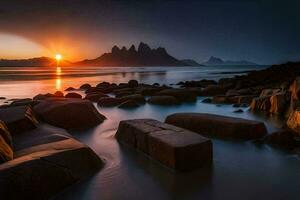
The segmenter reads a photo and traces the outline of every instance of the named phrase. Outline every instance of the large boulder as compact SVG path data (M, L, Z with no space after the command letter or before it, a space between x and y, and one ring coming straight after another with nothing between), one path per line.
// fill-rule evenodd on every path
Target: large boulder
M12 134L16 134L29 130L34 129L38 123L38 122L35 116L31 107L29 106L14 106L12 107L11 107L0 109L0 120L1 120L5 123L8 128L9 132Z
M128 120L120 122L116 136L119 141L135 148L147 154L155 160L175 170L184 171L196 169L208 163L212 163L212 142L208 139L201 136L193 132L157 121L150 119L137 119L135 120Z
M15 140L17 141L16 146L18 150L15 153L14 159L0 165L0 191L2 199L49 199L71 185L91 175L97 171L103 166L103 162L101 160L90 148L74 139L62 130L57 130L54 128L46 128L38 127L38 128L20 135Z
M271 103L270 113L279 114L284 114L288 107L289 101L288 95L285 93L281 93L273 95L270 98L270 105Z
M48 123L56 126L68 129L83 129L90 128L101 123L106 119L103 115L99 113L90 101L86 100L66 98L48 98L36 106L34 108L35 113L43 120Z
M224 116L202 113L179 113L173 114L167 117L165 122L173 125L188 129L189 130L194 131L200 134L212 137L216 137L234 139L255 139L260 138L265 135L267 131L264 123L256 121Z
M161 105L177 105L181 103L174 97L172 96L154 96L148 99L148 103L152 104Z
M176 89L172 88L174 89L166 89L161 91L156 94L156 96L172 96L179 100L181 102L193 102L197 100L197 94L194 92L187 89Z

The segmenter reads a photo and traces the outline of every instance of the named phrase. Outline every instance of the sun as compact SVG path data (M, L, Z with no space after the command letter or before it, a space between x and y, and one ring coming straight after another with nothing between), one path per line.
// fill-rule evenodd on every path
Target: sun
M59 61L62 59L62 55L60 54L56 54L55 57L56 60Z

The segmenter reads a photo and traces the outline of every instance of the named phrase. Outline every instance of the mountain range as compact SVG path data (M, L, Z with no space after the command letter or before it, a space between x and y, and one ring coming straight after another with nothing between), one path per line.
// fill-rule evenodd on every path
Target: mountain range
M102 66L100 67L109 66L182 66L201 65L194 61L189 59L185 60L180 60L175 58L168 53L165 48L160 47L155 49L151 49L146 43L141 42L136 50L134 44L128 49L125 47L119 48L118 46L114 46L111 51L112 52L102 54L102 55L94 59L87 59L77 62L71 62L66 60L62 60L59 65L62 66ZM36 58L24 59L12 60L4 59L0 59L0 66L56 66L56 60L52 58L46 57L40 57Z
M219 58L212 56L209 60L205 62L200 64L194 60L190 59L179 60L172 56L167 52L165 48L161 47L152 49L145 43L141 42L137 48L133 45L128 49L125 47L119 48L118 46L114 46L109 53L105 53L98 57L94 59L87 59L77 62L71 62L66 60L62 60L59 64L61 66L99 66L103 67L108 66L192 66L215 65L256 65L255 63L247 61L225 61ZM10 60L8 59L0 59L0 67L17 66L15 67L24 66L40 67L47 66L56 66L57 64L55 59L47 57L37 57L39 58L21 59Z
M220 58L212 56L211 56L208 61L207 61L201 64L206 65L258 65L258 64L248 61L243 60L239 61L233 61L229 60L225 61Z

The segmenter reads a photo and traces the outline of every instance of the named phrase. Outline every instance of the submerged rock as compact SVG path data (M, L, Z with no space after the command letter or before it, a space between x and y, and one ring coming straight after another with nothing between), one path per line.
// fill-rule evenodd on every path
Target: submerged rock
M126 120L120 122L116 136L119 141L142 151L163 164L175 170L184 171L194 170L204 165L212 162L212 142L208 139L190 131L150 119L138 119L134 120Z
M103 115L99 113L90 101L86 100L76 99L72 98L48 98L36 106L35 105L34 110L39 117L46 122L53 125L64 128L69 129L85 129L90 128L97 125L101 123L106 119Z
M264 123L256 121L224 116L203 113L179 113L173 114L167 117L165 122L173 125L188 129L189 130L194 131L202 135L213 137L227 138L236 139L255 139L260 138L265 135L267 131Z

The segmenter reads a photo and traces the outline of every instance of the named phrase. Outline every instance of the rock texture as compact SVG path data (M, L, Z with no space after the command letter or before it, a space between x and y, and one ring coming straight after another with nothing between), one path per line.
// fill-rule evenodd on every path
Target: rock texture
M212 142L208 139L201 136L193 132L167 124L151 119L137 119L135 120L128 120L120 122L116 136L119 141L135 148L147 154L155 160L159 161L162 164L175 170L186 171L196 169L208 163L212 163Z
M6 108L0 109L0 120L1 120L5 123L8 128L9 132L12 134L17 134L23 131L34 129L38 123L38 122L30 106L14 106Z
M60 127L68 129L85 129L90 128L97 125L101 123L106 119L103 115L99 113L90 101L78 99L58 98L48 98L36 106L35 105L34 110L39 117L44 121L50 124Z
M253 139L260 138L266 134L267 132L265 125L261 122L236 118L217 115L210 114L194 113L179 113L173 114L167 117L165 122L179 127L185 128L189 130L194 131L202 135L212 137L216 137L234 139Z

